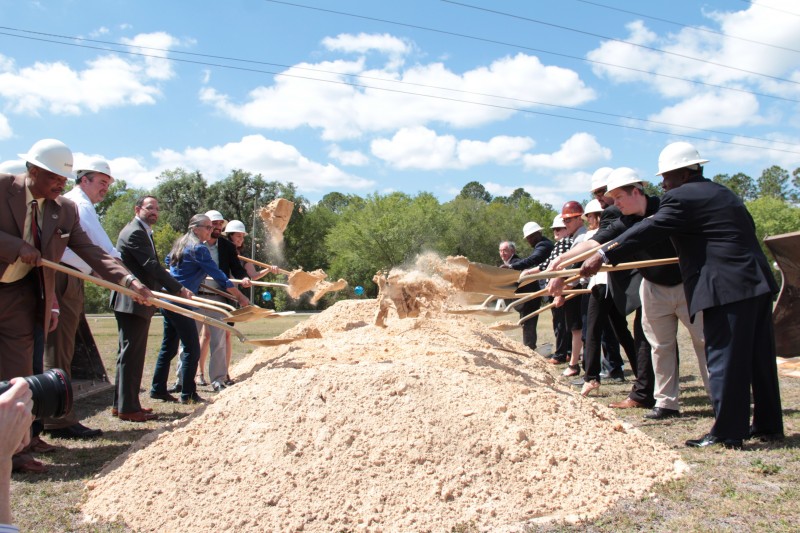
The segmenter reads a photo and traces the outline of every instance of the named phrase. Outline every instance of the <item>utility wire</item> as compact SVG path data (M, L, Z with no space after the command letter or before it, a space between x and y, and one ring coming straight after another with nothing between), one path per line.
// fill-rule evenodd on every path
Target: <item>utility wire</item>
M776 11L795 16L800 17L800 14L771 6L758 2L747 0L740 0L743 2L752 5L750 6L755 6L773 10Z
M645 45L590 32L523 16L450 0L439 0L443 2L467 8L526 21L563 30L599 38L669 55L740 72L788 83L800 85L800 81L798 81L749 70L688 55L661 49Z
M721 85L665 74L635 68L586 58L532 47L438 29L361 15L278 0L265 0L263 1L279 4L367 20L436 33L493 44L531 51L580 61L588 63L617 68L668 79L675 80L708 87L747 94L796 103L800 103L800 100L733 87Z
M517 112L620 128L667 135L679 135L686 138L724 144L760 149L767 149L775 151L800 155L800 151L790 150L749 144L677 133L673 132L589 119L514 107L512 106L472 101L437 95L418 93L406 90L378 87L338 80L324 79L298 75L195 60L166 57L127 50L119 50L97 46L57 41L43 38L10 34L5 32L0 32L3 35L30 40L57 44L75 47L121 53L134 56L159 59L183 63L216 67L233 70L266 74L352 87L434 99L444 101L474 105Z
M527 104L538 105L590 114L617 118L700 132L724 135L734 137L790 146L796 146L795 142L791 143L732 133L719 130L708 129L637 117L538 101L479 92L385 78L305 67L301 67L248 59L200 53L186 52L150 46L115 43L115 42L40 32L31 30L25 30L0 26L0 30L5 29L56 38L97 43L118 47L128 47L161 52L183 54L191 56L218 59L320 73L329 74L337 76L347 76L359 79L384 82L471 95L499 99ZM46 41L59 44L70 44L57 41ZM121 53L127 53L127 49L126 50L112 50ZM0 35L15 36L1 31ZM171 58L163 57L168 60Z
M761 45L777 49L800 53L800 50L796 49L768 43L739 36L732 35L699 26L689 25L683 23L620 8L601 3L588 0L573 0L575 1L615 11L634 15L640 17L663 22L685 28L687 28L728 38Z

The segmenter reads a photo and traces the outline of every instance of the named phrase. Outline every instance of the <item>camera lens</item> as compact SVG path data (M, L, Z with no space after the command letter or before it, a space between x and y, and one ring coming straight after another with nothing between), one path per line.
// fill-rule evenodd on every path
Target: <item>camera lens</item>
M69 378L62 369L51 369L42 374L25 377L31 391L33 404L32 413L36 419L51 418L57 418L63 416L72 409L73 402L71 382ZM12 386L4 380L0 385L0 395Z

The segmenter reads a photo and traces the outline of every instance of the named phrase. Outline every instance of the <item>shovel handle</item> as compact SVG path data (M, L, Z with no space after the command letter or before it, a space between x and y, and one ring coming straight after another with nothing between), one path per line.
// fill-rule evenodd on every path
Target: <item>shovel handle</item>
M206 284L200 283L200 287L210 292L227 299L238 303L238 299L229 293L210 286Z
M242 342L246 342L246 338L242 333L225 323L165 301L160 300L155 297L149 297L147 302L159 308L166 309L201 322L208 325L228 331L237 336ZM88 275L73 269L45 259L41 259L42 266L73 276L131 297L139 298L139 294L130 289L102 279L94 276Z
M238 258L243 261L247 262L266 268L271 268L275 265L272 265L265 263L249 258L239 255ZM289 275L290 273L289 271L279 268L278 271L280 274Z
M555 302L552 302L523 317L518 321L517 325L522 325L526 321L540 314L545 311L555 307ZM584 293L583 290L579 290L565 296L564 299L568 300L577 296Z
M275 287L289 288L289 284L278 283L266 282L255 281L251 281L252 286ZM239 284L243 282L243 280L237 279L230 279L228 280L235 284Z
M233 311L233 306L228 306L219 302L198 297L193 297L192 300L162 292L156 291L152 291L154 295L155 295L159 298L186 305L203 308L219 312L229 317L231 316L229 310L225 308L230 307Z

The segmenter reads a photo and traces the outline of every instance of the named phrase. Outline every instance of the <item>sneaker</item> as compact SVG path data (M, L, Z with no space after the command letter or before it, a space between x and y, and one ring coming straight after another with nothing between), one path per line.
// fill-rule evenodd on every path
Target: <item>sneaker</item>
M223 382L219 381L215 381L213 382L212 383L212 387L215 392L222 392L220 391L226 388L226 386Z

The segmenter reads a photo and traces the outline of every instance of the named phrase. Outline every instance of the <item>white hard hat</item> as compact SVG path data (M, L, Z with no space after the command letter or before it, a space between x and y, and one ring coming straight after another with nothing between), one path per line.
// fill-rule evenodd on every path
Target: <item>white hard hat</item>
M526 238L531 235L542 230L541 226L535 222L530 221L526 223L523 227L523 236Z
M245 226L242 221L236 220L232 220L227 223L224 231L228 234L233 233L241 233L247 235Z
M205 216L209 218L212 222L215 221L225 221L224 217L223 216L219 211L215 210L210 210L205 213Z
M105 174L110 177L113 182L114 179L111 173L109 162L99 158L88 158L84 157L77 160L74 165L74 171L78 180L88 173L95 172Z
M619 167L610 174L607 185L607 192L610 192L615 189L625 186L637 184L642 185L643 181L633 169L626 167Z
M553 224L551 225L551 229L562 228L566 228L566 226L561 216L562 215L556 215L553 220Z
M18 154L23 160L48 171L67 178L73 178L73 155L70 149L62 142L55 139L44 139L36 142L26 154Z
M584 213L583 218L586 219L586 215L590 213L600 213L603 211L603 207L597 199L592 199L594 200L589 201L584 208Z
M594 172L591 179L591 193L597 190L607 186L608 178L614 168L608 167L601 167Z
M9 160L4 162L0 163L0 173L11 174L20 174L26 172L26 166L25 161L21 160Z
M659 155L657 175L662 175L663 173L693 165L701 165L707 163L709 160L701 159L697 150L692 144L680 141L672 143L665 147Z

